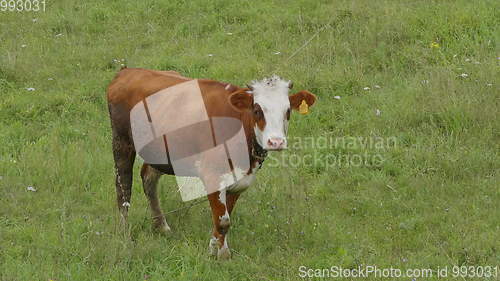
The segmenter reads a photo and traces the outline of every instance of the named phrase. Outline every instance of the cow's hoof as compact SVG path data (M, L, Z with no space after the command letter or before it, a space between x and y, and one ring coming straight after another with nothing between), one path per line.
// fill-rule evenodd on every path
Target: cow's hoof
M161 218L157 220L153 220L153 227L154 231L160 234L165 235L169 234L171 231L171 229L164 218Z
M218 252L218 239L213 237L213 238L210 239L208 249L209 255L212 256L216 257Z
M218 249L217 254L217 259L220 260L227 260L231 258L231 253L229 248L225 247Z
M128 211L126 210L121 209L120 212L120 225L125 228L128 227Z
M162 235L166 235L172 232L171 228L166 224L155 228L155 231L158 233Z

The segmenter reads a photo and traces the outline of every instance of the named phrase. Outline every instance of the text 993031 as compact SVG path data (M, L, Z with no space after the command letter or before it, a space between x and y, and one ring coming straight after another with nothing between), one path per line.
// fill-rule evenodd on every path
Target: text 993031
M46 0L0 0L0 12L45 12L46 6Z

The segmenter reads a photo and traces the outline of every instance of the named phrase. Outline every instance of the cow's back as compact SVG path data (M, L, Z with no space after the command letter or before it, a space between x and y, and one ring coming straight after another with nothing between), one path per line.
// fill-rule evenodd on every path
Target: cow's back
M129 145L133 146L130 117L130 113L132 109L136 105L144 100L148 97L162 90L184 82L192 81L193 79L185 77L174 71L158 71L135 68L127 68L121 70L112 81L108 87L107 94L108 103L113 129L115 134L126 136L131 140ZM234 110L230 105L228 101L229 94L241 88L233 85L212 80L202 79L198 79L197 82L200 88L206 112L209 117L231 117L241 120L241 113ZM183 143L182 150L177 146L175 152L179 152L186 156L205 151L213 146L212 137L206 134L198 134L204 130L199 130L195 127L189 132L184 132L185 136L180 132L176 132L172 137L182 137L190 142ZM170 165L153 165L158 169L168 174L174 173ZM202 127L207 124L197 124ZM169 122L173 120L164 120L164 122ZM185 114L191 114L187 111ZM183 118L181 115L177 118Z
M118 104L126 106L129 110L140 101L162 89L167 88L180 83L188 81L192 79L181 76L180 74L174 71L158 71L136 68L125 68L120 71L109 85L107 91L108 104L118 105Z

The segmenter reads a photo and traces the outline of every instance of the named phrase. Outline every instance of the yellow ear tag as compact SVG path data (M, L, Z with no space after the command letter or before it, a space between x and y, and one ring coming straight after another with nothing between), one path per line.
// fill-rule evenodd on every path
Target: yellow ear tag
M308 109L309 107L305 100L303 100L301 104L299 106L299 112L300 114L304 114L304 115L309 113Z

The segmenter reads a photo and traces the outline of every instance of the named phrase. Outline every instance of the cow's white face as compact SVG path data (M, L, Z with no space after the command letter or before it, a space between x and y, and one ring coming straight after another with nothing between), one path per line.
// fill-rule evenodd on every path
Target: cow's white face
M248 89L235 92L230 96L229 101L236 110L241 111L250 111L255 122L253 128L256 140L261 147L267 150L281 150L287 148L287 138L288 124L291 109L298 110L301 103L305 102L308 106L312 106L316 99L315 95L307 91L302 91L290 96L288 94L289 90L292 86L291 81L284 80L276 76L258 81L253 81Z
M249 86L252 90L253 98L254 102L253 109L255 124L254 130L256 139L260 146L267 150L279 150L287 148L287 135L288 123L290 115L290 102L288 96L290 81L283 80L276 76L254 82Z

